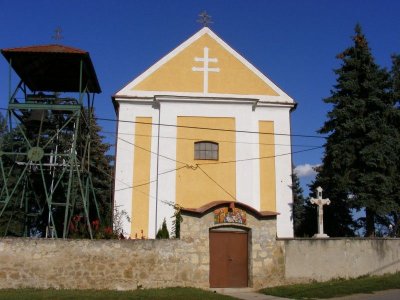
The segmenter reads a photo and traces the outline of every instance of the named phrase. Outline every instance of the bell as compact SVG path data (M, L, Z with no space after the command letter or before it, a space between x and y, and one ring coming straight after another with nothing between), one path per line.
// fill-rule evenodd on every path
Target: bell
M39 122L43 120L47 120L47 110L37 109L39 110L31 110L30 114L27 119L27 121L35 121Z

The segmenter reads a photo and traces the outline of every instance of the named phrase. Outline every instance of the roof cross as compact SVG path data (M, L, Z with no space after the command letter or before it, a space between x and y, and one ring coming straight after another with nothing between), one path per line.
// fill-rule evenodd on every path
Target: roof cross
M200 18L196 21L204 26L202 27L209 27L210 24L213 24L213 21L211 20L211 16L206 13L208 12L204 11L198 15L199 17Z
M62 33L62 29L59 27L57 27L54 32L56 33L52 36L52 40L53 39L57 41L61 40L62 38L63 40L63 37L61 33Z

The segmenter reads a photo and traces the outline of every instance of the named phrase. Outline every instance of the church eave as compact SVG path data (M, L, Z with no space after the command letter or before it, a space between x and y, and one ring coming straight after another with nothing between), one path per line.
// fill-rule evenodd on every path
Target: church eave
M270 211L259 211L250 206L240 202L229 201L225 201L214 201L202 206L198 208L181 208L181 211L183 214L196 215L200 217L210 212L211 211L221 207L225 207L231 205L231 203L240 208L260 219L270 218L275 217L280 214L278 212Z

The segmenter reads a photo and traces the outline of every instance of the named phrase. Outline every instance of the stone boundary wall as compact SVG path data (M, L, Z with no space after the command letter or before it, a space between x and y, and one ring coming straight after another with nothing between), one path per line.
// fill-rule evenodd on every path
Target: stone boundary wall
M189 286L203 288L209 288L210 257L209 244L209 230L225 228L231 228L224 225L215 225L213 210L200 217L183 215L184 220L181 224L181 239L159 240L72 240L52 239L0 238L0 289L25 287L34 288L93 289L130 290L141 288L155 288L177 286ZM247 226L234 225L236 229L249 230L249 286L257 289L267 286L280 285L284 280L284 243L275 239L276 222L274 218L259 220L249 213L247 219Z
M186 219L184 227L190 227L195 234L185 236L180 240L70 240L15 238L0 238L0 289L11 288L46 288L131 290L139 288L155 288L177 286L189 286L203 288L209 288L209 253L208 230L204 230L204 221L211 222L211 217ZM249 254L249 286L257 289L264 287L297 282L307 282L312 280L323 281L335 278L344 278L400 272L400 239L275 239L269 237L274 227L274 222L267 221L258 223L250 217L249 222L252 226Z
M400 239L380 238L373 239L361 238L331 238L327 239L283 239L285 251L285 276L286 282L305 282L313 280L320 281L325 281L337 278L353 278L365 275L379 275L387 273L391 273L400 272Z
M152 288L178 286L208 287L208 253L203 253L194 248L194 244L183 240L63 240L16 238L5 238L0 240L0 289L25 287L36 288L98 289L129 290L140 288ZM206 260L202 255L206 255Z

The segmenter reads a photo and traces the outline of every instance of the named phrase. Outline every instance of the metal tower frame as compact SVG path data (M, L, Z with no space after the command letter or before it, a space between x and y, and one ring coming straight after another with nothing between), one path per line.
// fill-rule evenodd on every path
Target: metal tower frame
M7 115L9 132L7 140L2 141L0 151L0 218L9 218L4 234L8 231L10 222L15 215L15 211L19 211L19 216L23 215L23 236L30 236L31 224L42 224L40 232L47 237L68 237L73 215L78 215L85 220L88 235L93 238L91 222L95 217L101 222L92 179L90 154L92 117L95 94L101 91L93 65L88 52L79 49L58 45L38 46L6 49L0 50L9 64L9 94ZM14 90L12 90L12 69L21 80Z

